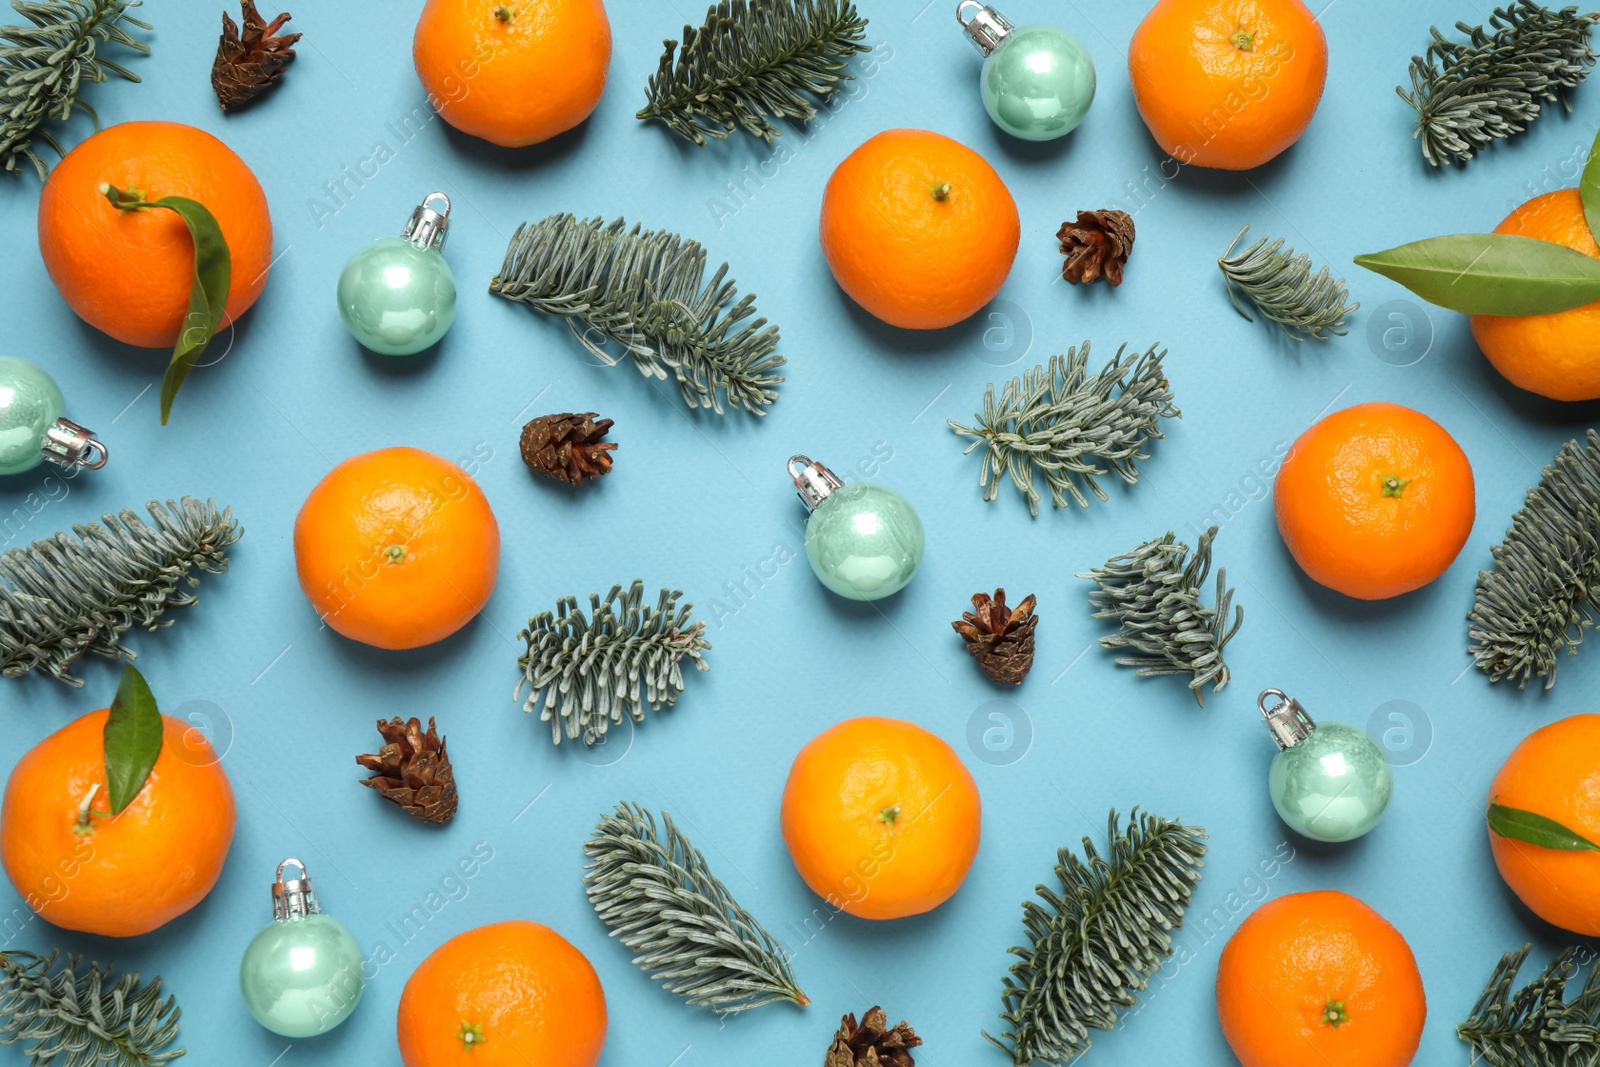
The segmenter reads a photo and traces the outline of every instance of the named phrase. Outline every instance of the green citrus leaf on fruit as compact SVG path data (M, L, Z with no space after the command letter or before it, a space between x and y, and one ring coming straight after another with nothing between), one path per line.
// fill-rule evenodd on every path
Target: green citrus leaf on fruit
M160 423L167 424L174 399L190 371L205 351L221 322L231 281L231 255L219 225L210 211L196 200L172 195L148 202L139 190L123 190L103 184L100 191L121 211L161 208L173 211L183 219L190 233L195 252L194 270L189 303L178 339L162 381L160 396Z
M1580 193L1586 219L1591 235L1600 242L1600 134L1597 134L1580 181Z
M1491 831L1502 837L1525 842L1542 848L1570 851L1588 850L1600 851L1600 846L1552 819L1532 812L1491 802L1488 811L1488 821Z
M1355 263L1398 282L1428 302L1463 313L1510 316L1558 312L1600 300L1600 260L1551 242L1511 234L1463 234L1430 238L1380 252L1356 256Z
M104 728L104 756L111 814L119 814L133 801L143 787L160 754L163 740L163 721L153 694L139 671L129 664L124 666L121 679Z

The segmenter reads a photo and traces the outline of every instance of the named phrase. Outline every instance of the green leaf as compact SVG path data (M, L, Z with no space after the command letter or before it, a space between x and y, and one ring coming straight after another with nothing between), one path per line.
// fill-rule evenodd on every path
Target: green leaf
M1551 242L1511 234L1464 234L1430 238L1380 252L1356 256L1355 263L1398 282L1428 302L1459 312L1490 315L1522 315L1558 312L1600 300L1600 260Z
M1491 831L1502 837L1525 842L1542 848L1572 851L1588 850L1600 852L1600 846L1552 819L1535 813L1491 802L1488 811L1488 821Z
M104 756L111 812L114 816L124 810L141 791L160 754L163 738L163 720L151 691L138 670L126 664L104 729Z
M1592 236L1600 242L1600 134L1597 134L1580 181L1580 193L1587 223Z
M175 211L186 223L195 246L195 266L189 305L181 332L162 382L160 397L161 423L167 425L173 400L188 375L208 346L222 319L231 280L231 256L220 227L209 210L197 201L179 196L167 196L151 203Z
M119 211L143 211L155 208L171 209L182 218L190 233L195 253L190 299L177 342L163 378L160 396L160 423L167 425L174 398L189 373L206 349L221 322L231 281L231 256L224 236L214 217L204 205L186 197L168 196L155 201L146 200L142 191L135 189L124 190L103 182L99 190Z

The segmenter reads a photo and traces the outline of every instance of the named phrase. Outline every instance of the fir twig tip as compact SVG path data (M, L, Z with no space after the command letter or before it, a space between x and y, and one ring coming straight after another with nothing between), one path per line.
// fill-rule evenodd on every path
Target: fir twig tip
M1596 598L1600 596L1600 433L1590 428L1585 438L1568 441L1531 489L1501 544L1491 549L1492 567L1478 573L1474 602L1468 616L1469 651L1476 665L1494 682L1514 680L1520 689L1535 677L1544 679L1546 690L1555 686L1560 653L1575 654L1586 630L1594 624Z
M604 742L607 731L627 714L635 723L644 722L647 708L673 707L684 688L683 661L686 657L700 672L710 669L703 655L712 645L704 637L705 622L691 619L692 604L677 604L682 591L663 588L654 608L643 603L643 580L635 580L624 596L621 584L613 587L604 600L591 594L589 614L582 612L575 597L562 598L555 613L545 612L534 617L519 635L526 647L518 662L520 674L512 699L520 700L524 686L531 690L522 705L525 713L540 708L540 720L550 723L552 744L560 745L564 723L566 737L589 746Z
M805 1007L810 1001L798 987L785 949L732 896L711 871L703 855L663 812L659 827L654 814L636 803L621 803L603 818L583 847L588 860L583 878L587 895L599 918L624 945L637 953L633 961L673 994L722 1014L733 1014L783 1000Z
M1194 553L1171 532L1141 545L1078 577L1096 582L1097 588L1089 596L1094 618L1116 620L1119 632L1098 639L1103 648L1130 650L1133 654L1117 657L1116 664L1134 667L1138 676L1189 675L1189 687L1203 707L1203 687L1209 683L1215 693L1225 687L1231 676L1223 657L1225 647L1242 625L1243 608L1232 604L1233 590L1227 586L1225 570L1219 568L1215 586L1215 607L1207 607L1202 599L1212 560L1212 545L1219 528L1213 525L1201 537Z
M1088 373L1090 342L1086 342L1007 382L997 398L994 383L986 388L982 408L971 427L950 419L948 423L957 435L974 438L964 451L984 450L979 484L986 502L997 498L1002 478L1007 476L1027 500L1032 514L1037 516L1042 495L1034 480L1043 477L1055 507L1090 506L1084 489L1102 501L1110 499L1095 479L1112 474L1127 485L1136 485L1141 475L1137 463L1149 458L1148 443L1162 437L1161 419L1181 417L1162 363L1167 351L1154 344L1142 354L1126 355L1126 344L1098 373Z
M1573 90L1585 80L1596 59L1590 38L1597 15L1572 6L1555 9L1525 0L1494 9L1487 27L1458 22L1455 27L1467 40L1454 42L1432 27L1425 52L1412 58L1409 68L1411 89L1396 87L1397 94L1418 113L1414 135L1427 162L1436 168L1448 162L1464 164L1490 143L1522 133L1542 112L1542 103L1558 103L1571 112Z
M1089 1051L1091 1029L1109 1030L1117 1024L1119 1011L1135 1006L1149 979L1172 953L1173 931L1180 929L1204 864L1206 832L1202 829L1134 809L1124 830L1114 809L1109 815L1105 855L1085 836L1081 859L1065 846L1057 852L1056 887L1037 886L1036 899L1023 903L1024 923L1030 944L1009 950L1017 959L1003 981L1003 1030L999 1036L982 1035L1023 1067L1036 1061L1063 1067Z
M769 143L782 132L770 118L784 118L802 124L817 116L811 97L825 99L841 90L841 83L852 79L844 72L852 56L872 49L863 43L867 24L850 0L723 0L710 8L700 29L684 26L682 47L668 39L656 73L647 81L647 105L636 114L640 120L659 120L675 133L703 148L709 137L722 140L739 128Z
M85 653L132 660L135 654L121 642L122 634L136 626L153 630L172 624L166 610L193 605L198 598L187 590L199 584L194 572L221 574L228 568L227 549L243 535L230 509L219 510L214 502L185 497L180 501L150 502L148 523L129 509L102 517L102 524L85 524L0 555L0 677L19 677L37 669L78 688L84 683L70 672Z
M76 109L95 114L81 98L84 85L107 81L110 74L138 83L138 75L100 54L101 47L114 44L147 54L151 47L131 35L125 27L153 28L129 14L142 0L13 0L12 7L31 24L0 26L0 158L7 172L18 171L24 161L32 164L42 181L48 174L48 165L33 143L40 140L58 155L65 155L65 148L45 125L51 121L65 122Z
M1249 322L1255 319L1240 301L1241 295L1292 340L1328 341L1332 335L1344 336L1347 317L1359 308L1359 303L1346 305L1349 295L1343 278L1335 279L1326 265L1313 274L1311 256L1284 248L1284 239L1262 238L1241 252L1234 252L1248 230L1248 226L1241 229L1218 262L1233 307Z
M740 296L724 262L706 281L707 253L699 243L672 233L631 227L620 217L608 225L599 217L584 221L564 212L518 228L510 243L501 270L491 281L488 291L566 320L576 340L599 361L613 367L626 355L643 377L666 380L671 373L687 406L723 413L723 403L759 416L776 400L783 376L776 371L787 362L778 352L779 329L757 315L752 294Z

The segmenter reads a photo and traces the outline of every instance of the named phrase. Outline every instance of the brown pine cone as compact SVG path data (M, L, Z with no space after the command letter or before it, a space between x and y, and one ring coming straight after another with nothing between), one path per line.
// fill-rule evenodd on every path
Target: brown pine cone
M388 721L378 720L377 727L385 742L378 753L358 756L355 762L374 773L373 777L363 780L362 784L374 789L415 817L425 822L442 824L454 817L458 804L458 795L444 739L437 734L434 718L430 717L426 733L422 731L420 720L414 717L407 721L397 717Z
M612 458L609 453L617 447L616 443L600 441L613 425L613 419L599 419L594 412L583 414L565 413L546 415L533 419L524 426L520 441L522 458L531 469L554 479L576 485L603 475L611 469Z
M292 15L285 11L268 24L256 9L255 0L241 0L243 31L224 11L223 28L210 80L224 112L240 108L275 85L285 69L296 57L292 46L303 36L299 32L275 36Z
M1132 217L1124 211L1113 209L1096 211L1079 211L1076 223L1063 223L1057 234L1061 251L1067 257L1063 267L1063 278L1074 283L1092 283L1103 276L1112 287L1119 286L1122 281L1124 265L1132 249L1135 238L1135 227Z
M855 1014L845 1015L825 1059L824 1067L914 1067L914 1060L907 1050L923 1043L904 1020L892 1028L888 1026L886 1013L875 1005L865 1015L858 1025Z
M1019 685L1032 668L1035 650L1034 633L1038 619L1033 613L1037 599L1031 594L1013 609L1007 609L1004 589L997 589L992 598L981 592L971 597L976 611L964 613L962 620L953 622L952 626L966 641L968 649L984 672L997 683Z

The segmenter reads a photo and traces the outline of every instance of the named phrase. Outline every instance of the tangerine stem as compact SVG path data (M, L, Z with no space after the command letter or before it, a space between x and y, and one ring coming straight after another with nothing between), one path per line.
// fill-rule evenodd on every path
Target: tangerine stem
M503 23L509 23L516 17L517 9L514 5L506 4L498 4L493 10L493 16L499 21Z
M1343 999L1335 1001L1330 997L1326 1006L1320 1016L1321 1021L1337 1029L1341 1024L1349 1021L1350 1017L1346 1009L1346 1003Z
M1392 474L1385 478L1382 484L1382 496L1399 498L1411 479L1401 479L1396 475Z
M1253 33L1246 30L1241 26L1228 38L1229 43L1239 50L1246 52L1253 52Z
M73 826L73 834L82 837L92 832L92 817L106 817L109 813L95 811L92 807L93 801L100 788L100 783L94 783L80 804L77 816Z
M947 182L940 182L933 185L930 189L930 194L934 200L942 202L947 201L952 190L952 185Z

